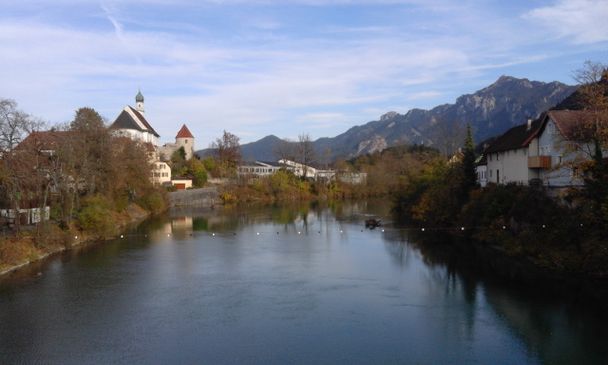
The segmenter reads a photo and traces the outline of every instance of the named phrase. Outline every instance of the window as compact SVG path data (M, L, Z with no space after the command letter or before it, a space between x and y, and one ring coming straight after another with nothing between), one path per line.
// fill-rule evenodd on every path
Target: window
M185 141L185 144L189 143L188 142L187 138Z

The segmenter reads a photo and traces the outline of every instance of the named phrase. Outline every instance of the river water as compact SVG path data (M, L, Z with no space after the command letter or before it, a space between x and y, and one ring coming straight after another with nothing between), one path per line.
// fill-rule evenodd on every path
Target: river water
M0 364L42 363L61 364L119 363L130 364L267 363L482 364L608 364L608 322L592 310L572 308L569 301L505 285L481 274L455 267L437 255L431 255L409 238L411 232L389 224L374 230L365 229L363 222L369 216L388 218L387 204L359 202L335 204L329 207L291 206L226 209L212 211L180 210L150 220L116 240L53 258L0 281Z

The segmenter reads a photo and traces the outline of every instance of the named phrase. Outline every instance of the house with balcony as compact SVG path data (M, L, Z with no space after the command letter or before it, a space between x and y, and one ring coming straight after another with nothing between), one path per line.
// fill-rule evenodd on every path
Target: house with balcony
M530 120L526 123L512 128L499 137L485 150L486 160L486 182L500 184L515 183L527 185L532 181L537 181L548 187L559 188L578 186L582 186L584 182L577 174L575 167L577 163L590 157L585 152L590 147L576 141L576 133L588 122L591 115L584 111L560 110L552 110L542 114L537 120Z

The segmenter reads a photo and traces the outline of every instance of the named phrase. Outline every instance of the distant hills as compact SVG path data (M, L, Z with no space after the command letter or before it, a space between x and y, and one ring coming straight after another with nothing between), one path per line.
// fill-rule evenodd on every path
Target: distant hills
M389 112L381 116L379 120L369 122L363 125L353 127L338 136L327 138L320 138L312 143L318 155L329 159L342 158L351 158L359 155L382 150L390 146L402 144L422 144L435 147L445 152L449 153L459 146L463 139L466 123L471 124L476 142L501 134L513 126L524 123L528 118L534 118L544 111L560 103L575 91L576 87L557 82L546 83L502 75L496 82L474 93L459 96L454 104L443 104L429 110L413 109L404 114ZM282 140L272 134L260 140L240 146L244 160L276 160L275 150ZM211 150L200 150L196 154L205 155Z

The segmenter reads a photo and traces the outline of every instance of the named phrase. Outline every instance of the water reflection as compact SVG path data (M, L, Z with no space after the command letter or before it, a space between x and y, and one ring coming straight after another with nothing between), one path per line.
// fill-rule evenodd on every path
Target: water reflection
M503 276L495 272L490 272L477 262L478 258L468 259L462 256L468 253L448 245L424 244L415 231L404 229L393 229L384 234L385 246L394 263L408 268L414 260L412 258L418 254L428 267L427 282L429 288L444 288L443 293L436 293L439 297L438 302L456 304L461 301L459 316L463 317L458 322L463 324L463 334L453 333L456 337L463 335L468 339L476 337L473 332L477 327L475 321L479 320L480 307L490 309L494 317L507 328L509 332L521 340L527 354L532 357L537 357L542 363L553 364L571 364L576 363L603 364L608 363L608 348L605 344L608 337L608 322L605 315L595 309L572 307L569 298L560 296L542 288L531 289L514 285L506 285ZM445 324L454 324L452 320ZM450 332L449 327L444 330Z
M306 204L209 210L183 209L150 219L121 239L64 256L62 260L50 260L28 281L0 282L0 363L201 363L287 363L606 363L606 320L595 318L594 312L569 307L565 300L505 285L454 249L445 246L421 244L414 232L390 225L389 205L381 201L361 201L353 203ZM389 223L383 229L365 230L363 221L372 216Z

